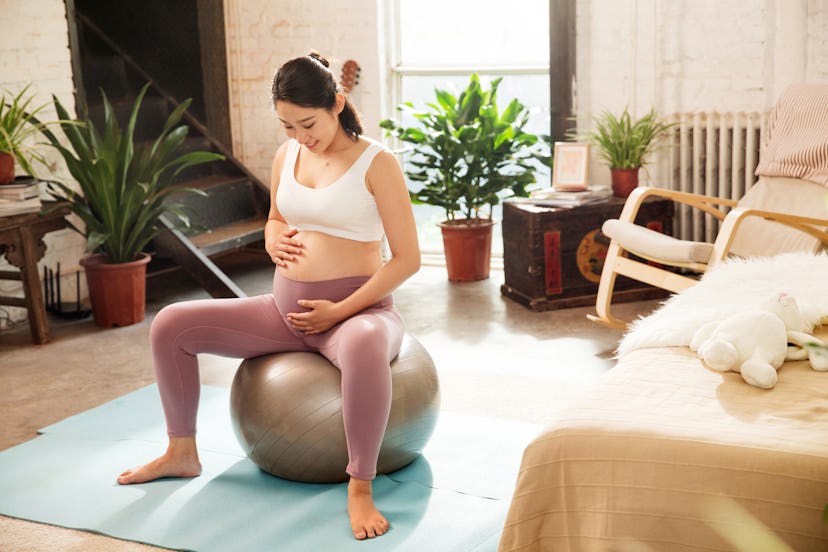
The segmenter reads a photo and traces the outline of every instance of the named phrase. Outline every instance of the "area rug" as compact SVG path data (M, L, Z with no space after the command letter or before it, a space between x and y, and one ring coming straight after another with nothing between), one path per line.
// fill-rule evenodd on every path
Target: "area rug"
M235 440L229 418L229 389L204 386L199 414L199 446L204 470L201 477L187 480L167 479L141 485L119 486L114 481L120 471L153 458L164 449L165 431L157 389L153 385L42 429L39 437L0 453L0 514L65 527L87 530L119 538L178 550L221 551L395 550L404 551L496 551L523 450L540 431L540 426L441 411L435 434L420 458L402 470L377 478L374 485L375 501L391 522L392 528L384 537L359 543L352 538L345 510L346 484L321 485L289 482L264 473L245 457Z

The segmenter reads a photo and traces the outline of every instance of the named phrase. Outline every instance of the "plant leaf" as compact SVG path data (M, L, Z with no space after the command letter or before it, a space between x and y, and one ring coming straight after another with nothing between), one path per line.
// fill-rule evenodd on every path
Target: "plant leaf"
M84 222L84 228L71 227L86 237L87 250L103 252L110 262L120 263L132 260L160 230L159 218L169 212L179 220L190 223L179 204L165 201L171 194L198 193L189 188L172 188L173 169L176 173L186 167L224 158L217 153L193 151L177 156L188 131L186 125L176 126L190 102L185 102L174 110L157 136L148 143L136 143L134 138L142 101L149 87L149 82L142 87L132 106L126 126L120 127L111 104L104 93L104 123L100 133L88 119L70 121L68 113L56 97L52 96L56 111L64 122L59 125L70 145L66 147L55 134L47 130L44 134L49 144L62 155L71 174L80 187L80 193L64 183L54 182L48 186L48 192L53 198L70 202L70 209Z

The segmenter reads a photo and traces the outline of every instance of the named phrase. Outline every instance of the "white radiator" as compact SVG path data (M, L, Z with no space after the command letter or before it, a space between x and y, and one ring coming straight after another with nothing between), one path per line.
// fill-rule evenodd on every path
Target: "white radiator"
M734 112L728 113L701 112L673 115L669 120L678 123L672 130L668 177L671 189L687 192L739 200L755 181L754 171L758 162L760 144L766 131L767 114L755 112ZM676 237L698 241L714 241L718 229L718 219L686 205L677 204L674 231Z

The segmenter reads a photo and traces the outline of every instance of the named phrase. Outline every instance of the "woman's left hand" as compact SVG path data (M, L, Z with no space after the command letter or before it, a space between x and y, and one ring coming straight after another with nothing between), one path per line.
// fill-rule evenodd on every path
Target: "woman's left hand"
M297 313L287 313L287 319L295 329L309 335L321 333L328 330L340 321L337 315L335 303L327 300L299 300L297 304L311 310L307 312Z

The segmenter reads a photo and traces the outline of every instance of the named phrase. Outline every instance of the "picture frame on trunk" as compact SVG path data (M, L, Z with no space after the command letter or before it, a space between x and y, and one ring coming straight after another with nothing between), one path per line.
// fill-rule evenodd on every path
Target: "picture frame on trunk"
M582 191L588 189L589 158L590 144L578 142L555 142L554 147L552 188L557 191Z

